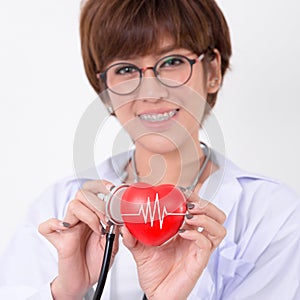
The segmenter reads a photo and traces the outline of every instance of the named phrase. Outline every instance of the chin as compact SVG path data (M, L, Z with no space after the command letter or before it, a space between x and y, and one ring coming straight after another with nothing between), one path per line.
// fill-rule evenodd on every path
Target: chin
M141 136L135 141L136 147L141 147L145 149L149 152L160 154L166 154L171 152L178 151L183 145L185 143L186 137L181 139L177 137L176 139L172 139L166 136L161 134L152 133L150 134L146 134L142 136Z

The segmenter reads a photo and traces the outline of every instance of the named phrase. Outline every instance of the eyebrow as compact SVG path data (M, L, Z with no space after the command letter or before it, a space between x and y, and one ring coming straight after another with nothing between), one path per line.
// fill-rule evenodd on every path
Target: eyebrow
M180 49L184 49L190 51L190 50L180 47L178 47L174 44L169 44L171 45L167 45L164 47L160 48L153 52L153 55L157 57L155 58L158 59L165 54L172 51ZM138 57L142 56L144 55L135 54L133 55L126 56L120 57L120 56L115 58L114 61L118 61L120 62L125 61L129 60L127 61L133 60ZM105 67L107 68L112 64L108 64L109 65ZM189 54L185 54L183 55L187 55Z
M168 45L162 48L158 49L155 54L159 56L167 53L172 51L173 50L177 49L175 45L173 44L169 44L171 45Z
M180 49L176 47L175 44L171 44L164 47L157 49L153 54L158 57L163 55L176 49ZM128 60L133 59L139 56L143 56L144 55L135 54L134 55L124 56L123 57L119 56L114 59L118 60Z

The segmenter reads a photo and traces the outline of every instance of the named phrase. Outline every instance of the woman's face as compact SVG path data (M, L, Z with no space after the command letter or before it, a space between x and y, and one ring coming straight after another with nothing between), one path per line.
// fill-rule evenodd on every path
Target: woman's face
M129 95L118 95L111 92L108 92L117 118L130 135L136 145L136 148L141 147L151 152L161 154L175 150L192 141L198 142L198 136L199 128L204 116L207 94L216 92L218 88L216 82L216 77L220 83L220 66L218 52L215 60L211 62L206 62L203 60L197 60L198 56L194 53L187 49L181 48L174 48L171 41L165 40L157 53L141 57L136 57L124 60L114 60L108 67L117 63L130 63L144 70L141 85ZM155 77L153 69L149 68L154 66L161 58L178 55L178 57L172 57L162 61L157 69L158 75L178 80L182 82L188 75L185 70L190 68L188 61L184 61L186 67L182 67L184 62L180 58L183 56L191 60L196 60L192 66L192 73L189 79L185 84L178 87L171 87L164 85ZM132 69L127 68L125 64L123 68L114 69L114 74L131 77ZM128 81L126 88L130 88L130 81ZM173 81L169 83L173 85Z

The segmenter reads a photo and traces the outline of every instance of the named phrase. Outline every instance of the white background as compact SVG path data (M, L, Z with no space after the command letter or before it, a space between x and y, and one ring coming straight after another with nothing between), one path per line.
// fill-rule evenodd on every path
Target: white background
M53 181L73 173L73 140L77 124L88 105L95 99L95 95L88 83L83 70L80 53L78 26L79 14L79 1L56 0L48 1L29 0L6 1L0 0L0 137L1 141L0 166L1 173L0 246L1 251L31 202ZM230 26L234 51L231 70L228 74L218 100L216 112L224 134L227 156L243 168L282 180L300 193L300 181L298 173L300 165L299 155L300 151L299 135L300 123L299 75L300 63L299 57L300 35L299 1L295 0L250 0L246 1L230 0L217 1L222 8ZM96 159L106 157L110 152L110 143L105 147L103 140L97 150ZM112 140L111 130L107 136L108 141Z

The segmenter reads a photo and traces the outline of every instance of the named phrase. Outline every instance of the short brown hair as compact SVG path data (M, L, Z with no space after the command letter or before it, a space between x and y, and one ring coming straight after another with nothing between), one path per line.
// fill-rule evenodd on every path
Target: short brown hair
M135 55L145 55L154 51L159 47L161 39L166 35L174 40L175 46L186 48L198 54L207 49L218 49L221 55L221 72L223 77L229 65L229 61L231 54L231 45L229 31L225 18L214 0L98 0L87 0L82 9L80 24L81 47L85 70L90 83L97 93L101 92L105 87L101 86L96 76L96 72L102 72L107 65L116 58L128 58ZM208 95L208 103L212 108L216 101L217 93Z

